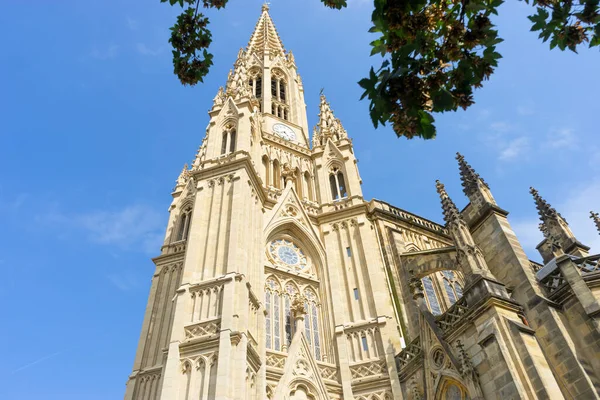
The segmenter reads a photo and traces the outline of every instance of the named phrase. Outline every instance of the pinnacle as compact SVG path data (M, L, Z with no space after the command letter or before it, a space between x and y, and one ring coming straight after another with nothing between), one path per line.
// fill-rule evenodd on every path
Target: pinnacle
M256 53L260 56L263 56L267 50L272 54L286 54L283 45L272 20L268 12L270 7L265 2L262 6L262 11L251 37L247 47L247 54Z
M335 141L339 140L343 138L347 138L347 132L343 127L340 120L335 117L328 101L323 93L323 89L321 89L320 96L319 115L319 120L315 128L313 141L314 139L319 144L323 144L329 138Z
M460 219L460 213L446 191L444 185L438 180L436 180L436 188L441 200L443 213L444 215L444 220L449 224L456 221Z
M536 207L540 216L540 220L545 223L547 218L553 218L562 217L549 203L540 196L538 191L534 188L530 186L530 192L532 195L536 204ZM562 219L566 222L566 220Z
M466 196L472 195L478 188L479 182L489 188L487 184L475 171L466 161L463 155L458 152L456 154L456 158L459 164L460 175L464 192Z
M592 211L590 211L590 217L594 222L597 228L599 233L600 233L600 216L599 214Z

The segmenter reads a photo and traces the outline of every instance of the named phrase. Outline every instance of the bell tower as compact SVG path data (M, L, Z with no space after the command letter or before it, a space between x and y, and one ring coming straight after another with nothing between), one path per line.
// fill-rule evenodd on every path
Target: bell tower
M239 50L234 66L213 100L205 136L190 167L186 163L173 189L168 225L160 255L152 260L156 265L132 374L128 380L125 400L266 399L339 399L365 395L387 400L401 393L393 359L401 344L376 231L369 217L369 205L362 197L361 183L351 139L322 94L319 109L319 119L310 143L303 86L292 52L285 50L269 14L269 7L265 4L246 48Z

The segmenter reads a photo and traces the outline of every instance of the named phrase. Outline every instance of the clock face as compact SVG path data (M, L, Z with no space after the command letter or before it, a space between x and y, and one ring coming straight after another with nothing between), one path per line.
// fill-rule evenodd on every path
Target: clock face
M291 141L296 140L296 135L293 130L289 127L285 125L280 123L275 123L272 127L273 132L277 135L286 140Z

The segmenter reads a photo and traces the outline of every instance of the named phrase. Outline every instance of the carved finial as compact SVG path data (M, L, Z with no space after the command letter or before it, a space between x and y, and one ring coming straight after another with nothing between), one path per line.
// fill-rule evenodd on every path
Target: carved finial
M336 142L343 138L348 138L347 132L343 127L340 120L334 116L333 112L323 92L322 88L320 94L319 116L319 120L315 128L316 136L320 144L325 144L328 138Z
M566 221L549 203L540 196L538 191L534 188L530 186L530 192L532 195L536 204L536 207L540 216L541 222L545 223L547 218L555 218L559 217Z
M597 213L592 212L594 211L590 211L590 217L594 222L597 228L599 233L600 233L600 215Z
M450 198L448 194L445 189L445 186L438 180L436 180L436 188L441 200L444 217L444 219L448 224L454 222L455 222L461 218L460 213L456 206Z
M270 3L265 1L262 6L262 12L268 12L269 10L269 5Z
M462 183L463 188L463 192L468 196L472 195L476 192L478 188L479 182L484 185L489 189L489 187L487 184L475 171L466 161L463 155L457 152L456 154L456 158L459 164L460 175Z
M183 168L176 182L176 187L185 186L189 177L190 173L188 164L186 163Z

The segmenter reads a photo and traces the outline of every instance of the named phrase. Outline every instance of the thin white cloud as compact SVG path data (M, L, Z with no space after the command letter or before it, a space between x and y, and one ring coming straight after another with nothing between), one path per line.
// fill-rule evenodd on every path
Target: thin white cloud
M577 148L577 139L574 130L569 128L564 128L557 130L550 133L547 141L546 142L548 146L554 149L573 149Z
M24 365L12 371L12 374L16 373L23 370L27 369L42 362L61 354L62 352L59 351L40 358L34 361Z
M107 211L101 210L78 214L73 214L54 211L41 215L36 218L39 223L58 228L66 237L69 232L74 233L82 232L90 242L110 246L114 246L124 250L141 251L152 254L158 252L163 236L165 220L164 215L153 208L145 205L137 204L114 211Z
M517 107L517 114L521 116L529 116L534 114L535 112L533 107L528 105L521 105Z
M139 22L136 20L128 16L126 22L127 20L127 25L130 30L134 31L138 29L139 27Z
M140 286L140 279L132 273L128 271L122 271L124 272L112 273L107 275L107 279L117 288L122 291L125 292L132 290Z
M118 54L119 45L111 44L108 48L102 49L95 48L90 52L90 56L93 58L100 60L105 60L114 59Z
M525 137L519 137L509 141L507 144L502 146L498 157L500 161L510 161L514 160L529 150L529 139Z
M152 49L146 46L145 44L141 43L137 43L136 48L138 53L145 56L157 56L161 54L163 50L162 46L157 49Z
M514 127L509 123L505 121L497 121L490 124L490 129L495 132L500 133L506 133L512 130L514 130Z
M572 231L579 241L586 245L591 247L590 254L596 254L600 253L600 236L593 222L589 217L589 211L600 211L598 199L600 198L600 180L589 185L578 187L572 187L567 190L558 192L565 195L562 199L545 198L567 221ZM531 218L525 219L510 222L521 243L530 257L539 259L537 251L535 247L544 238L538 227L540 221L539 220L532 201L531 212Z

